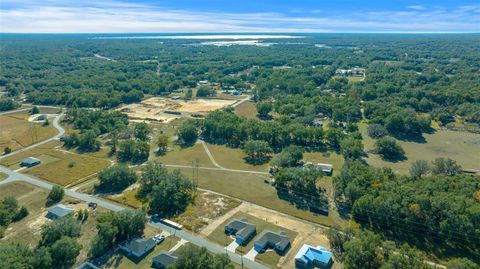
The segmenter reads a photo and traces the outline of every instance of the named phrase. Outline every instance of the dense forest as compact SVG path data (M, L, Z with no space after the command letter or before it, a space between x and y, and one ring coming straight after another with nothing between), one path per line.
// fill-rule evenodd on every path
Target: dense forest
M409 249L405 243L442 255L467 256L475 262L480 262L480 180L478 176L465 175L454 160L440 158L431 163L421 160L413 163L409 175L400 175L389 169L369 166L363 158L366 154L357 122L368 122L368 135L375 139L375 153L388 161L403 160L405 153L396 140L417 140L437 126L480 133L480 35L350 35L318 34L292 40L274 39L272 46L205 46L199 40L151 39L107 39L94 35L23 36L5 35L0 42L1 71L0 76L0 89L5 97L0 98L0 111L17 108L22 99L35 104L66 106L70 108L64 120L76 130L65 137L64 146L82 151L99 151L101 141L105 141L122 164L102 171L97 191L122 190L138 180L141 186L139 197L151 201L151 212L169 216L179 214L192 200L193 187L180 172L169 172L158 163L147 163L143 176L138 178L124 163L144 163L149 157L150 128L145 124L130 124L126 115L110 109L122 104L139 102L146 96L161 96L196 87L199 81L206 80L223 88L236 87L250 90L258 112L257 119L248 119L238 115L230 108L209 113L205 118L185 120L177 130L178 142L190 147L199 138L208 142L243 149L249 162L256 165L268 162L272 154L277 154L271 163L275 170L275 187L278 195L304 210L325 211L329 203L325 189L319 187L318 180L324 175L301 165L303 151L333 151L344 156L345 166L333 179L335 207L346 213L363 228L376 232L358 233L339 246L345 252L345 264L349 268L425 268L416 250ZM102 253L119 239L112 235L97 238L98 253ZM359 246L367 250L374 261L354 260ZM185 194L177 197L179 204L156 203L171 194L166 191ZM11 246L8 251L25 253L34 257L39 250L21 249ZM159 151L167 152L169 137L159 137ZM341 70L364 70L357 76L344 76ZM210 89L201 87L196 96L212 96ZM401 259L406 255L412 255L411 265L404 267L394 265L409 263ZM386 239L397 242L396 249L387 249ZM16 218L12 212L5 226ZM321 125L328 120L328 129Z

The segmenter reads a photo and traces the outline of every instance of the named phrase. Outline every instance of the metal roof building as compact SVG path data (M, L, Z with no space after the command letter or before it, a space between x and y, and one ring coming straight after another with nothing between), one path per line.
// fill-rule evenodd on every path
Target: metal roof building
M41 161L38 159L34 157L27 157L22 160L20 165L23 167L31 167L40 164Z
M73 209L67 206L60 204L58 205L57 205L48 209L47 217L51 219L57 219L62 218L73 213L74 211Z
M333 262L333 253L329 251L325 248L320 246L315 247L305 244L301 248L297 253L295 257L295 263L296 267L301 269L320 268L330 268Z

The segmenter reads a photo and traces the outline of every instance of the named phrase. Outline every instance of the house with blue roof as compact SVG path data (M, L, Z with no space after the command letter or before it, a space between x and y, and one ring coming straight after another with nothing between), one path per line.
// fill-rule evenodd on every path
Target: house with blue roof
M320 246L315 247L305 244L301 248L297 253L295 257L295 262L296 268L302 269L321 268L330 268L333 263L333 253L329 251L325 248Z

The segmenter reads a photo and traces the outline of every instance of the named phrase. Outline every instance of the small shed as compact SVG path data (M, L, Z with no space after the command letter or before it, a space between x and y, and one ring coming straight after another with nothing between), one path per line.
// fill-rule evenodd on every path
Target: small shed
M58 204L60 205L57 205L48 209L47 217L51 219L58 219L62 218L71 214L73 214L74 210L70 207L66 206L62 204Z
M169 267L171 265L176 263L177 257L170 253L165 251L162 251L152 259L152 267L158 269L165 269Z
M41 162L40 160L34 157L28 157L24 159L21 162L20 166L25 167L31 167L40 164Z

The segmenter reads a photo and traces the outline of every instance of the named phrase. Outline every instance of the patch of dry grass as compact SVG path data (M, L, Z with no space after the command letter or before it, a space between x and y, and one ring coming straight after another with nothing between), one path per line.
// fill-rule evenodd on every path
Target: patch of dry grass
M252 119L256 119L258 113L255 105L253 102L247 101L235 107L235 114L238 114L236 115L241 116Z
M268 172L269 168L269 164L268 162L264 164L260 165L254 165L250 164L245 161L246 154L244 153L242 149L238 148L231 148L223 145L207 144L208 147L216 162L220 165L225 168L234 169L264 172Z

